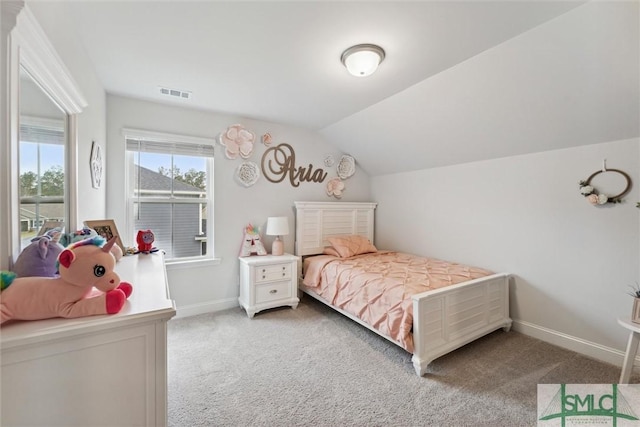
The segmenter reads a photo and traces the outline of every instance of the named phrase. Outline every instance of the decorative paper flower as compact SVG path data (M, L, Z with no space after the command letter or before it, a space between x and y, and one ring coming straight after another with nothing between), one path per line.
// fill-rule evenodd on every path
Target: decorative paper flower
M343 155L340 160L336 168L338 176L343 180L348 178L352 176L355 172L355 159L351 156L347 155Z
M599 204L598 201L598 196L595 194L591 194L587 196L587 201L593 205L595 205Z
M330 167L334 165L335 161L333 156L329 154L330 155L326 155L324 159L324 163L325 167Z
M257 164L249 161L250 162L243 162L237 169L236 174L239 181L246 187L254 185L260 177L260 173L259 168Z
M241 124L234 124L228 128L225 132L221 134L219 140L221 145L225 146L225 154L228 159L236 159L238 155L246 159L252 154L254 146L255 137L254 133L246 129Z
M580 187L580 190L581 194L586 195L592 194L594 192L594 188L592 186L588 185Z
M270 146L272 142L272 135L271 137L270 133L264 133L266 134L262 135L262 143L266 146Z
M345 189L345 185L339 177L331 178L327 183L326 190L328 196L333 196L339 199L342 197L342 193Z
M607 196L603 194L598 195L596 194L591 194L587 196L587 201L593 205L602 205L607 204L609 200Z

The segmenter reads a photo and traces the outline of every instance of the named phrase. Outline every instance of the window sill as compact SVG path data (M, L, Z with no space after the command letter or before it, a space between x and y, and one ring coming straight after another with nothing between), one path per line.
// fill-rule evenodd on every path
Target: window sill
M208 259L182 260L167 260L165 263L167 271L174 270L184 269L189 268L194 268L214 266L221 264L221 258L206 258Z

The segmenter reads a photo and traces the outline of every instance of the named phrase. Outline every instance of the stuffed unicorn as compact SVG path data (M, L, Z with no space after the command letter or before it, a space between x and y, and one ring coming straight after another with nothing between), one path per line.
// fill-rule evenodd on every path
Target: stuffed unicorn
M260 239L259 231L251 224L249 224L245 229L244 237L242 245L240 252L240 256L243 257L249 256L253 253L257 253L257 255L268 255Z
M98 236L72 244L61 252L58 258L60 276L56 278L44 277L21 277L2 276L4 288L0 294L0 324L10 319L25 320L35 320L56 317L73 318L94 315L119 313L132 291L132 285L126 282L122 282L114 270L116 260L110 251L115 242L115 237L105 244L105 238Z

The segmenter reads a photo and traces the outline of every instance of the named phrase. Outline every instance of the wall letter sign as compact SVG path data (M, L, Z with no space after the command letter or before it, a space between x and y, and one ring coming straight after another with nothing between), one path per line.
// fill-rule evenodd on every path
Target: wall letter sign
M293 148L288 144L284 143L267 149L263 155L261 165L262 171L265 178L271 182L276 183L282 182L287 176L290 182L293 187L298 187L301 182L313 182L322 183L326 178L328 173L321 169L314 170L310 163L307 168L301 167L296 168L295 161L295 154Z

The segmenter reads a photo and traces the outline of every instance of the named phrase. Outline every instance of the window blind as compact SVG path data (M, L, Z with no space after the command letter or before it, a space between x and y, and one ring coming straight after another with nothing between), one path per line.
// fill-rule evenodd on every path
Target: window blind
M122 132L125 137L127 150L153 153L183 155L205 157L214 157L214 151L215 139L189 136L134 129L123 128Z
M214 157L214 149L213 145L197 144L177 142L151 141L152 140L128 139L126 141L126 149L129 151L135 151L152 153L167 154L182 155L204 157Z
M34 143L44 143L49 144L64 145L65 142L64 129L56 129L26 124L20 124L20 141Z

